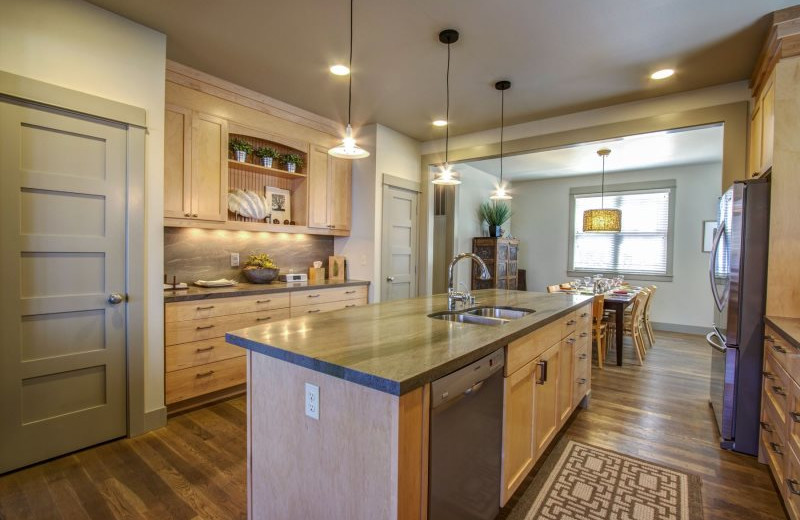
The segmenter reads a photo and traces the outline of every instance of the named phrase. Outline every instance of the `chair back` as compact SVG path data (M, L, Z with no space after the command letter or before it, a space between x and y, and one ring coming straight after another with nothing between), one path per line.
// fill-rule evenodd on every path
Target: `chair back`
M547 292L549 293L560 292L560 287L557 283L556 285L551 285L547 286Z
M650 317L650 310L653 298L654 295L657 289L657 285L652 285L648 287L649 295L646 303L644 309L644 315L645 319L649 321Z
M649 297L648 289L643 289L645 290L640 291L635 298L632 309L632 323L637 323L642 317L644 312L644 308Z
M601 322L603 318L604 312L604 301L605 297L604 294L599 294L594 296L592 310L593 322L596 324Z

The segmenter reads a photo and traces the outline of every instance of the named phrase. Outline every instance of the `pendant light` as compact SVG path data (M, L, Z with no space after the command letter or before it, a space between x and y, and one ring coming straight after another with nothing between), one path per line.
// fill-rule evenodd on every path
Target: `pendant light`
M351 117L352 95L352 78L353 72L352 65L353 43L353 0L350 0L350 33L349 62L348 66L350 70L348 92L348 122L346 128L345 136L341 144L328 150L328 154L335 157L349 159L355 159L364 158L370 156L369 152L357 146L352 134Z
M450 95L449 86L450 62L450 48L451 44L457 42L459 38L459 33L455 30L451 29L447 29L440 32L439 37L440 42L447 45L446 93L446 122L445 161L440 167L440 171L433 180L433 184L446 185L457 185L461 183L448 161L449 137L449 129L450 125L449 114Z
M602 148L597 151L598 155L602 157L601 198L601 209L585 210L583 217L583 232L621 232L621 211L618 209L605 209L603 204L604 194L604 183L605 159L612 151L607 148Z
M498 187L489 198L493 200L508 200L513 198L506 192L503 180L503 144L504 122L504 94L511 86L510 81L505 80L496 82L495 88L501 92L501 116L500 139L500 179Z

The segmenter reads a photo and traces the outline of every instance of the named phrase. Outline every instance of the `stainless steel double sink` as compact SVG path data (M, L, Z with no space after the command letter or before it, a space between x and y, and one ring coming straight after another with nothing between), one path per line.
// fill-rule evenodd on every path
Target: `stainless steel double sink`
M494 326L502 325L512 320L519 319L536 311L531 309L502 306L479 306L461 310L442 311L429 314L428 317L436 319L454 322Z

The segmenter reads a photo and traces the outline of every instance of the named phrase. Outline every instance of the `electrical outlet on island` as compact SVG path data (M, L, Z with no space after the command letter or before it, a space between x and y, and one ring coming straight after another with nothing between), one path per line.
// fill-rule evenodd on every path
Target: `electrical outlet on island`
M319 420L319 387L310 383L305 383L305 415L313 419Z

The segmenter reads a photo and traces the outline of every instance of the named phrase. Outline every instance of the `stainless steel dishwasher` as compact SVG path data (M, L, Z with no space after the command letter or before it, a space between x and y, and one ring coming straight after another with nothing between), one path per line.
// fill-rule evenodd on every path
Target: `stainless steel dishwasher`
M503 395L503 381L504 351L501 349L459 370L433 382L431 388L429 503L429 520L492 520L499 512L500 494Z

